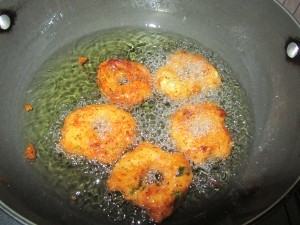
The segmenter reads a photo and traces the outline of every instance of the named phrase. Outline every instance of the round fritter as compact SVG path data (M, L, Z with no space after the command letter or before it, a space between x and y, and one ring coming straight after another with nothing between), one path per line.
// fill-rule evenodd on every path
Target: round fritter
M172 99L175 100L185 99L189 97L197 94L203 91L214 89L218 88L221 84L221 78L219 74L215 68L206 60L204 56L197 54L190 53L183 51L179 51L168 57L166 65L158 69L155 75L155 84L158 90Z
M228 130L225 126L225 121L226 112L214 103L204 103L196 105L190 105L181 109L171 116L171 137L175 142L178 150L182 151L187 158L195 164L200 164L211 158L215 158L222 159L228 157L231 153L233 144Z
M122 193L125 199L144 209L152 220L159 223L165 218L171 215L174 209L174 205L180 202L185 195L192 181L192 171L189 163L181 152L171 153L164 151L158 147L147 142L143 142L133 150L125 154L116 164L111 173L110 177L107 181L108 189L111 191L118 191Z
M129 107L140 103L151 95L151 75L148 69L143 65L139 63L123 59L114 59L114 58L103 62L99 65L98 69L97 78L97 82L99 87L103 93L108 99L110 103L118 104L127 107Z
M93 104L95 105L90 105L77 109L67 116L64 122L64 125L61 131L62 137L59 143L61 147L71 153L77 155L86 157L88 159L95 159L104 164L111 164L118 160L125 149L132 144L136 137L136 122L132 116L127 112L112 105L101 105Z

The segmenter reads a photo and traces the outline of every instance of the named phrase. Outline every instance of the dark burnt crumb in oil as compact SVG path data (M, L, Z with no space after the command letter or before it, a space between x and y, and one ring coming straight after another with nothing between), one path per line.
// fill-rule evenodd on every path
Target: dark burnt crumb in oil
M170 139L170 127L169 116L181 107L187 104L214 101L220 104L227 113L226 125L230 131L234 144L232 155L224 161L213 161L200 166L193 166L194 179L185 199L176 211L172 217L179 219L187 209L198 207L201 201L204 205L222 191L241 169L246 156L251 137L251 111L246 97L227 63L214 52L204 47L199 43L181 36L164 32L160 30L148 30L128 28L123 28L93 34L67 46L51 58L37 73L27 93L27 102L31 102L35 109L31 113L27 113L24 122L24 133L26 140L31 140L37 149L40 156L35 165L41 174L47 174L46 182L49 189L55 190L58 195L69 200L71 206L93 215L109 217L111 221L120 222L127 224L147 224L152 223L143 210L125 201L120 193L109 193L106 186L106 181L112 168L93 161L87 161L80 157L66 157L64 152L59 146L60 132L66 115L76 108L95 103L103 104L107 103L107 99L99 92L96 82L97 66L103 61L110 58L122 58L137 61L147 66L152 74L165 63L168 56L178 50L185 50L190 52L203 54L220 72L223 84L222 90L198 95L186 101L174 102L154 91L153 95L139 106L135 106L129 111L138 122L138 139L127 151L133 148L142 141L148 141L159 146L165 151L176 151L175 145ZM77 58L81 56L88 57L88 62L83 65L79 64Z

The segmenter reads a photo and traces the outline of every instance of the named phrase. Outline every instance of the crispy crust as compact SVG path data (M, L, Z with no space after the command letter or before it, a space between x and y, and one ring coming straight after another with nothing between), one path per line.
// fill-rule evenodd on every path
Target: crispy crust
M132 116L127 112L112 105L98 105L96 104L87 106L77 109L67 116L65 120L64 125L61 131L62 137L59 143L66 151L77 155L86 157L88 159L95 159L104 164L111 164L118 160L125 149L132 144L136 137L136 122Z
M125 199L142 208L145 209L149 216L152 220L159 223L164 219L172 214L176 202L184 197L192 181L192 170L186 158L180 152L172 153L164 151L158 147L147 142L143 142L136 148L130 152L126 153L117 163L111 173L110 177L107 181L107 184L110 191L120 191L123 195Z
M169 97L174 100L186 99L201 92L220 87L221 83L221 78L214 66L209 63L202 55L198 54L194 54L183 51L179 51L170 56L166 65L158 69L155 75L155 85L158 90Z
M226 112L214 103L202 103L204 104L191 105L184 107L171 116L171 136L177 147L189 160L196 164L200 164L211 158L218 158L222 159L227 157L230 155L233 144L228 130L225 126L225 121Z
M129 107L140 103L151 95L152 90L151 87L151 75L148 69L143 65L139 63L123 59L114 59L114 58L103 62L99 65L98 70L97 77L97 81L99 88L102 92L108 99L110 103L117 104L122 106Z

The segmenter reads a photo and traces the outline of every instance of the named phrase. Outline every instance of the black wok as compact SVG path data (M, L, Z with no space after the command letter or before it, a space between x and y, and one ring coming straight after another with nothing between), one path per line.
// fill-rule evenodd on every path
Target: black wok
M16 18L10 31L0 33L0 149L1 153L0 166L0 191L1 207L25 223L52 224L115 224L106 217L95 218L71 207L67 200L57 195L55 191L47 188L46 178L48 174L40 174L24 156L25 141L20 130L20 116L24 111L24 94L28 88L38 68L56 51L71 41L99 30L123 26L144 27L148 24L154 24L164 30L174 32L199 41L217 53L228 62L251 102L254 116L253 125L254 129L253 142L250 147L247 162L240 174L230 186L225 197L212 201L204 211L192 212L179 220L169 219L164 222L168 224L238 224L247 223L255 220L283 199L298 182L300 173L300 66L286 58L285 47L287 39L300 37L300 27L275 1L232 1L212 0L208 1L174 0L116 0L112 1L46 0L27 1L15 0L1 0L0 9L7 9L15 12Z

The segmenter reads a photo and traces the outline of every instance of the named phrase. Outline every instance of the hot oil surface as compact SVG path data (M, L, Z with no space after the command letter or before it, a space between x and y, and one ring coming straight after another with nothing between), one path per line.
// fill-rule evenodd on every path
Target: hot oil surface
M80 157L66 158L57 144L60 137L60 131L65 117L76 108L95 103L107 103L106 99L99 92L95 81L98 65L105 60L114 57L137 61L147 66L153 75L157 69L165 64L167 56L178 50L185 50L190 52L203 54L209 62L215 66L221 75L222 79L222 90L218 92L211 92L204 95L198 95L185 102L174 102L154 91L153 96L140 105L133 107L130 111L138 122L139 137L137 141L129 150L135 146L141 141L149 141L160 146L164 150L174 151L175 147L170 138L170 127L169 116L187 104L209 101L218 102L227 113L226 124L230 131L234 144L232 155L224 161L218 162L210 162L200 167L193 167L194 177L192 185L184 202L174 214L175 219L181 217L191 208L205 209L206 204L225 189L226 185L235 178L235 174L242 168L250 141L250 111L247 101L239 84L234 78L231 70L227 63L212 51L205 48L200 44L184 37L155 30L141 30L127 28L93 34L67 46L51 58L38 72L27 94L27 102L33 105L34 110L26 114L25 122L26 140L33 142L38 151L38 158L35 165L42 174L47 174L46 182L48 187L55 190L65 199L70 198L70 204L96 216L105 214L115 221L122 221L131 224L149 223L145 212L128 203L117 193L109 194L105 185L111 168L95 162L88 162ZM78 62L78 56L88 57L89 61L82 66Z

